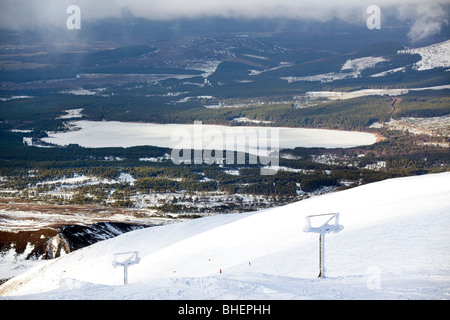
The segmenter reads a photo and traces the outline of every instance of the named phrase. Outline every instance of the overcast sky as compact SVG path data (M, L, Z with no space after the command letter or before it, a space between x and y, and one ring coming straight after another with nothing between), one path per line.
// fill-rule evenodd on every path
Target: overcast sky
M32 29L47 25L65 28L68 15L65 11L70 4L77 4L81 10L82 21L111 17L120 17L124 12L129 13L137 17L152 19L195 18L209 16L236 17L240 18L281 17L326 21L335 18L343 19L352 22L363 22L368 16L366 9L369 5L376 4L384 11L396 14L399 19L412 22L409 34L411 39L420 39L439 32L444 24L448 24L449 14L443 8L444 4L450 5L450 0L127 0L0 0L0 27L17 30L22 29Z

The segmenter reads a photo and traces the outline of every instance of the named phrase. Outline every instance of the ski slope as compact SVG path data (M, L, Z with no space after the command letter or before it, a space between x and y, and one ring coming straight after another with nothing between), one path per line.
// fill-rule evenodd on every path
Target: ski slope
M54 260L47 261L6 282L0 289L1 299L448 299L450 295L450 221L450 172L438 174L392 179L315 197L285 206L250 213L219 215L163 226L137 230L95 244ZM340 212L340 222L345 228L339 233L326 235L325 253L326 279L318 279L318 234L303 232L307 215ZM123 267L113 268L113 254L127 251L139 251L140 263L128 268L128 285L123 285Z

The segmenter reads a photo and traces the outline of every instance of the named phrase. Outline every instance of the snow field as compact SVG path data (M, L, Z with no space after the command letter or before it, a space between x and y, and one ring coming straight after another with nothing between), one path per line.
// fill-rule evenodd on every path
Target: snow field
M97 148L102 147L127 147L147 145L162 147L189 149L199 146L203 149L225 150L230 148L227 143L227 138L234 138L243 136L249 138L249 143L246 144L246 139L239 139L231 145L231 149L241 151L249 149L249 153L257 146L261 153L269 146L274 150L282 148L308 147L345 148L376 143L376 136L370 133L362 132L314 129L275 127L262 127L252 126L240 128L217 125L197 124L169 124L135 123L112 121L92 121L80 120L72 123L80 130L57 133L50 133L48 137L41 140L59 145L78 144L83 147ZM277 142L274 133L280 131Z
M49 261L12 279L0 288L0 294L37 299L288 299L448 299L450 292L450 236L447 229L450 223L450 173L437 174L387 180L312 198L281 207L250 213L214 216L170 225L133 231L79 250L61 258ZM327 278L318 280L318 234L304 233L305 215L340 212L340 223L345 227L339 234L326 234L325 266ZM112 263L114 253L138 250L142 262L129 268L128 286L123 286L123 268L113 268Z
M450 67L450 40L448 40L443 42L434 44L428 46L416 48L410 48L397 52L400 54L418 54L421 56L421 60L415 63L414 66L418 71L429 70L435 68L446 67Z
M368 57L350 59L345 62L341 68L340 72L331 72L323 74L295 77L296 76L281 77L281 79L285 80L289 83L300 81L319 81L323 83L331 82L344 79L357 78L361 76L361 71L366 69L375 67L379 62L389 61L382 57L374 57L370 56ZM436 68L446 68L450 66L450 40L449 40L424 47L414 48L407 48L403 50L399 50L396 54L418 54L421 56L421 60L413 64L413 68L418 71L430 70ZM376 77L385 76L392 73L404 71L406 67L399 67L371 75L371 77Z
M406 94L411 91L439 90L450 89L450 85L441 85L443 86L425 87L419 88L397 89L363 89L355 91L346 92L330 91L315 91L307 92L305 96L311 99L324 98L332 100L345 100L352 99L360 97L377 95L384 96L384 95L391 96L395 96L402 95Z

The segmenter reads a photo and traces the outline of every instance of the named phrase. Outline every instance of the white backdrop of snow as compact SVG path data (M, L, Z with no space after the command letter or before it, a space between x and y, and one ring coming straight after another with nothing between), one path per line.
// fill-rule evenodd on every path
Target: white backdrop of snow
M57 259L45 262L12 279L0 287L0 294L9 299L449 299L450 292L450 172L413 177L391 179L312 198L281 207L249 213L220 215L130 232L76 251ZM345 228L340 233L327 235L326 256L327 278L318 280L318 235L303 232L306 215L340 211L340 222ZM129 285L123 287L123 268L114 268L112 264L114 253L138 250L142 262L129 268Z
M403 95L413 91L439 90L443 90L450 89L450 85L444 85L440 86L427 87L415 88L393 89L364 89L353 91L346 92L338 91L311 91L306 93L305 96L310 99L315 100L313 99L324 98L331 100L345 100L352 99L360 97L377 95L384 96L394 96Z
M295 77L296 76L281 77L281 79L286 80L290 83L300 81L318 81L325 83L343 79L356 78L361 76L361 71L369 68L373 68L377 64L388 60L382 57L362 57L364 58L351 59L347 60L341 68L340 72L331 72L323 74ZM416 48L407 48L403 50L399 50L396 54L418 54L422 57L419 61L413 64L413 68L419 71L429 70L435 68L450 67L450 40L448 40L443 42L434 44L428 46ZM401 67L388 70L370 76L375 77L385 76L392 73L404 71L406 67Z
M341 70L342 71L348 70L353 71L357 73L357 75L360 75L361 71L368 68L372 68L377 64L384 61L388 61L382 57L373 57L369 56L371 57L367 57L352 59L347 60L342 67Z
M419 54L422 59L414 64L414 68L420 71L429 70L435 68L446 67L450 67L450 40L448 40L443 42L423 47L415 48L410 48L403 50L398 51L398 53L403 54Z
M370 56L368 57L359 58L353 59L349 59L343 64L339 73L333 72L322 74L305 76L297 77L291 76L285 77L281 77L281 79L286 80L290 83L300 81L319 81L323 83L332 82L336 80L346 79L353 78L357 78L361 76L361 72L366 69L372 68L377 64L384 61L388 61L382 57L374 57Z

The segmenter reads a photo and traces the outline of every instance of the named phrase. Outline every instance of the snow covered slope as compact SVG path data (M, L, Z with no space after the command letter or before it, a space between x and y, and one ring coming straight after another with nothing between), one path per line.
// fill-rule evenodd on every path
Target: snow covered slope
M397 53L417 54L421 55L421 60L414 64L414 67L419 71L427 70L435 68L444 67L450 67L450 40L448 40L443 42L434 44L429 46L417 48L410 48L405 50L401 50Z
M6 282L0 289L0 294L8 298L57 299L448 299L450 295L450 213L450 172L437 174L387 180L339 192L319 196L285 206L251 213L215 216L164 226L133 231L79 250L57 259L48 261ZM318 235L303 232L306 215L339 211L343 232L326 235L326 258L327 278L318 280ZM123 286L123 267L114 268L112 264L114 252L139 251L140 263L129 267L129 285Z

